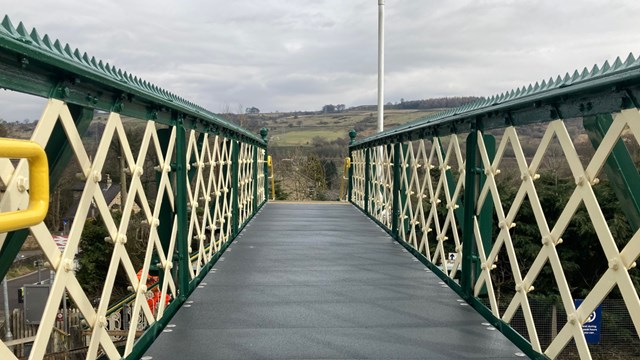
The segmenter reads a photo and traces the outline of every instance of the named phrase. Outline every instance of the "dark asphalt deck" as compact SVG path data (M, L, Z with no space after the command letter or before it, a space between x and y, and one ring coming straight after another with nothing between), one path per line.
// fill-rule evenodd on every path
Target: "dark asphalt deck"
M468 306L421 263L351 205L291 204L268 203L243 231L203 281L204 287L196 290L191 297L191 306L182 308L143 358L157 360L218 359L517 359L520 351L499 332L489 330L484 319Z

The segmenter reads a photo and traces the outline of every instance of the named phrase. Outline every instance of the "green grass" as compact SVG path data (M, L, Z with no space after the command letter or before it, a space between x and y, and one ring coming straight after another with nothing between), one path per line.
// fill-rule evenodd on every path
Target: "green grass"
M320 137L329 142L339 138L348 139L348 131L359 123L364 130L358 133L358 138L362 138L375 133L377 124L377 112L365 111L347 111L342 113L292 116L294 115L281 116L283 114L264 114L264 125L270 130L270 146L312 146L314 137ZM436 111L402 110L390 110L385 112L385 129L389 129L431 114Z

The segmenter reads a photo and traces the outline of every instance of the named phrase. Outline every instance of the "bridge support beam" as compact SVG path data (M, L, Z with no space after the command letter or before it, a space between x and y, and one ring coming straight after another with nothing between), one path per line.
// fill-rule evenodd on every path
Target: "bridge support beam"
M473 285L474 281L473 276L474 271L473 267L475 255L474 219L476 210L476 205L480 190L479 186L477 165L479 161L478 144L478 136L479 132L474 125L466 140L466 155L465 178L464 207L464 220L462 244L461 285L463 293L467 301L473 297Z
M403 143L398 142L392 145L394 149L392 161L393 161L393 178L392 205L393 203L392 212L392 217L391 221L392 227L392 233L394 237L398 238L399 219L403 203L402 200L402 195L400 191L401 188L400 183L402 167L402 151Z
M622 139L619 138L605 163L604 170L611 183L612 187L630 226L634 230L640 229L640 188L636 185L640 183L640 175L629 152ZM596 116L583 117L583 125L595 150L599 147L605 135L613 123L613 119L610 113Z
M364 185L364 209L365 213L369 214L369 199L370 195L369 190L369 182L371 181L370 176L370 156L371 148L365 148L365 161L364 178L365 176Z
M190 240L188 234L189 218L187 204L189 201L187 192L188 180L187 164L186 131L184 125L184 119L181 117L175 120L176 138L175 142L176 152L176 202L175 202L177 217L178 265L178 293L181 302L184 302L190 291L190 268L189 246Z
M239 181L239 163L240 143L235 140L231 140L231 160L232 164L231 171L231 184L232 192L231 190L232 212L232 227L231 236L233 239L237 235L239 227Z

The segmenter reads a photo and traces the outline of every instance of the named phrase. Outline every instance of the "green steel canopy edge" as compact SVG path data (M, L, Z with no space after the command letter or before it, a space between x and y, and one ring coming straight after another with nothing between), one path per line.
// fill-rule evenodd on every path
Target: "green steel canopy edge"
M356 149L437 135L439 136L472 130L476 128L485 129L550 121L559 118L569 118L609 113L632 107L640 107L640 58L636 59L631 52L623 62L619 57L611 64L607 61L600 67L594 65L590 71L586 67L581 71L575 70L572 75L566 73L564 77L559 76L520 88L479 100L469 104L424 117L410 123L357 141L349 147Z
M241 127L235 125L206 109L170 92L111 65L72 48L68 43L64 45L58 40L53 40L47 35L41 36L35 28L30 33L21 21L15 28L9 17L5 16L0 25L0 87L20 92L50 98L58 98L66 102L105 111L112 111L139 118L152 120L166 124L174 124L177 119L182 119L185 124L194 129L222 134L235 139L255 144L263 147L267 144L256 135Z

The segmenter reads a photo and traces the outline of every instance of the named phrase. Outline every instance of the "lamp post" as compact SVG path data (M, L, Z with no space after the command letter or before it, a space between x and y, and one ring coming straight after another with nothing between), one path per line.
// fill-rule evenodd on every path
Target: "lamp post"
M378 0L378 117L377 127L378 134L384 130L384 0ZM378 210L383 217L388 216L388 211L384 207L383 202L384 198L383 193L383 185L384 183L382 167L384 166L384 151L383 146L379 146L377 151L376 172L377 183L378 183L376 196L378 197L381 205Z

